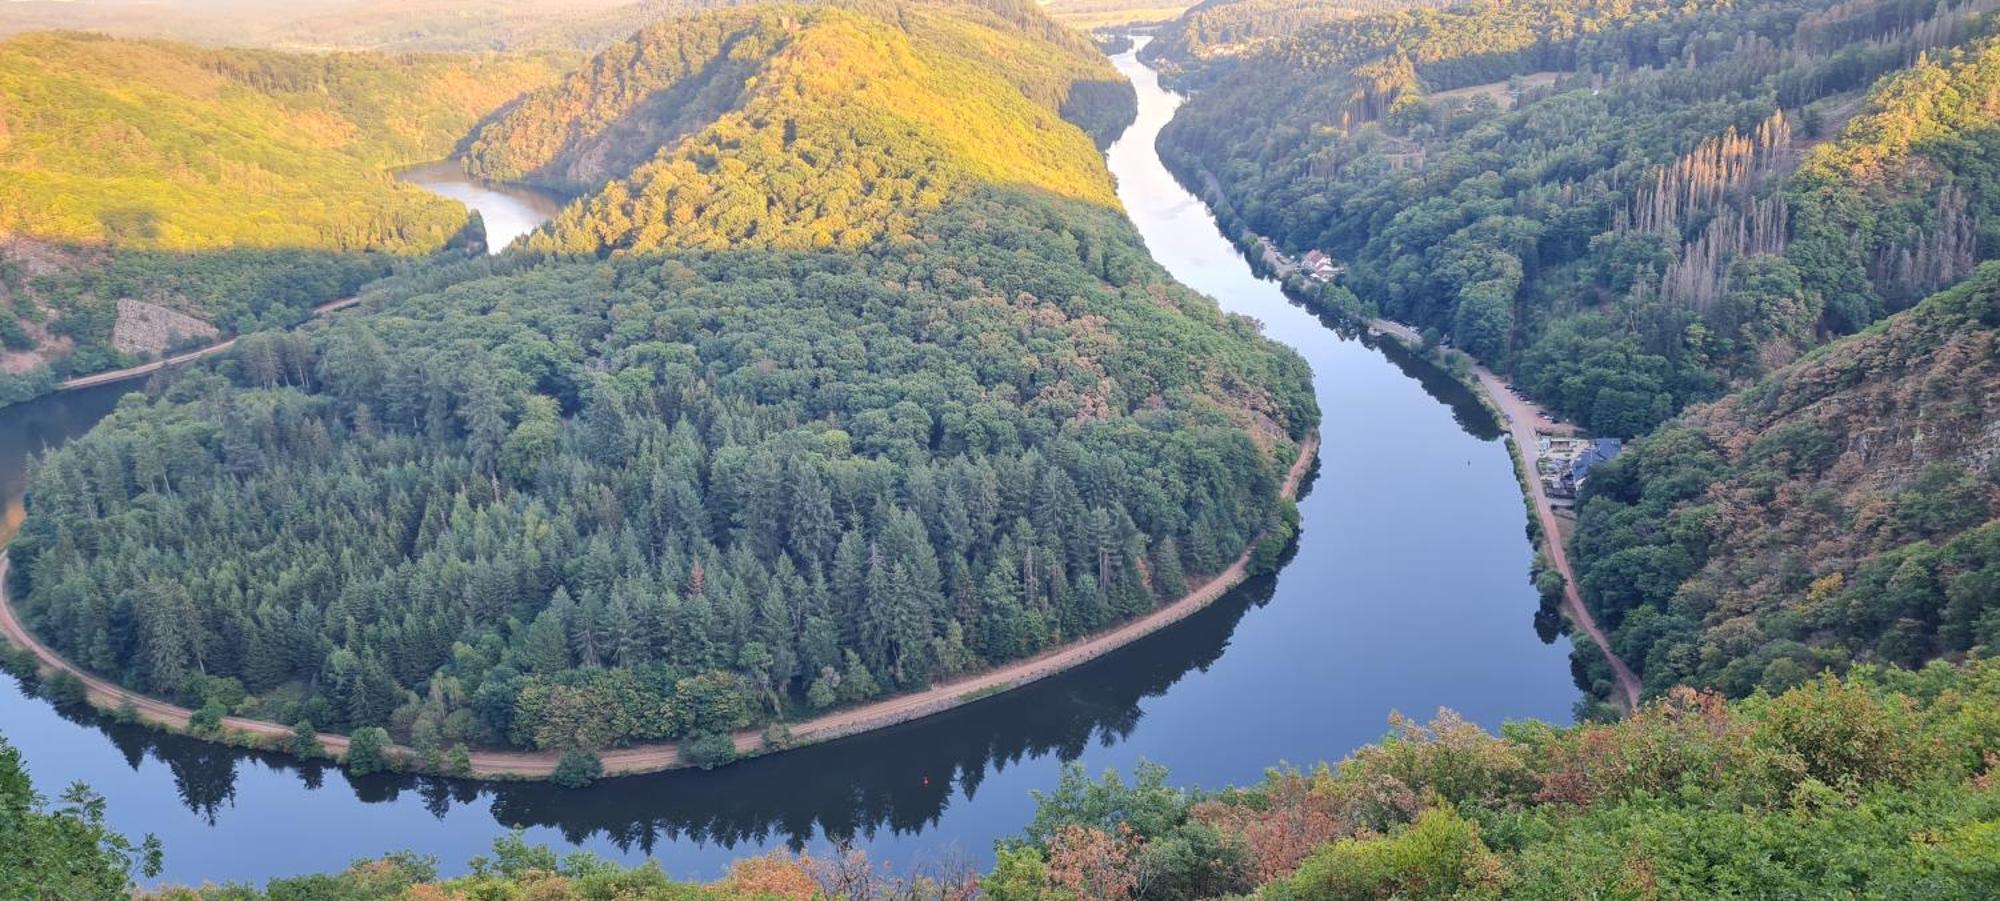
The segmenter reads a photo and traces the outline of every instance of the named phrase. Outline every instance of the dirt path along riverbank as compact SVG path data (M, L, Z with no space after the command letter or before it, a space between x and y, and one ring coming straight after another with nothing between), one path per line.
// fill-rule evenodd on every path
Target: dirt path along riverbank
M788 725L794 747L825 741L908 722L1025 685L1088 662L1184 619L1213 603L1247 578L1249 561L1257 542L1253 541L1233 564L1175 602L1113 628L1025 659L947 682L924 691L889 698ZM7 596L9 559L0 548L0 636L33 653L44 672L67 671L82 680L92 704L105 710L129 707L144 720L177 731L185 731L194 711L129 690L89 673L38 640L18 617ZM561 757L558 752L483 750L469 753L474 776L501 778L545 778L553 772ZM599 754L607 775L639 774L683 766L677 744L661 743L606 750ZM225 717L223 727L265 740L287 741L293 733L290 725L238 717ZM1317 434L1308 436L1288 472L1280 496L1292 500L1318 451ZM739 754L765 751L762 731L747 731L733 736ZM344 735L321 734L320 743L333 756L345 755L349 741ZM414 757L412 750L398 746L392 752Z

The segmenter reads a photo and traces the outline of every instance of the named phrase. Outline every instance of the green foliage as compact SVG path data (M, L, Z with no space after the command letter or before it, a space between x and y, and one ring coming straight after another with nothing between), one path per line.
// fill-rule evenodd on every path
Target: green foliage
M318 737L318 733L310 721L301 719L295 726L288 747L289 753L304 759L314 759L325 756L325 751Z
M158 873L160 862L160 846L150 835L139 845L105 827L105 802L79 783L64 792L59 805L52 805L34 790L17 750L0 737L0 896L15 898L109 899L126 897L135 865L148 878Z
M587 751L573 750L564 753L549 780L560 786L568 788L581 788L589 785L603 776L603 764L597 754Z
M1132 791L1111 778L1097 785L1072 770L1057 793L1042 798L1032 836L1055 822L1134 838L1122 851L1078 860L1076 841L1007 847L982 886L1002 898L1062 897L1065 874L1094 867L1095 884L1135 886L1121 897L1144 897L1151 864L1186 859L1185 843L1208 842L1202 865L1169 868L1180 877L1220 880L1203 884L1176 881L1160 897L1229 896L1250 890L1265 898L1615 898L1736 896L1985 897L2000 878L1991 825L2000 805L1991 772L2000 735L2000 665L1983 660L1956 667L1937 663L1919 672L1864 669L1845 681L1823 677L1783 694L1732 703L1684 688L1617 723L1555 727L1539 723L1511 724L1496 738L1447 713L1427 728L1399 720L1391 737L1311 775L1280 769L1253 787L1198 797L1164 828L1150 805L1117 803ZM1156 772L1141 777L1150 795L1174 797Z
M17 36L0 44L0 93L9 97L8 128L0 143L0 230L45 240L177 251L248 247L343 250L422 250L441 246L465 225L465 212L456 204L394 181L388 168L442 158L479 118L553 75L547 62L528 57L390 57L367 54L307 55L245 50L208 50L167 43L65 33Z
M0 344L48 367L0 374L0 405L46 393L57 378L133 363L112 347L118 299L137 298L159 303L232 333L295 324L316 304L352 295L361 284L386 274L395 259L435 251L477 235L462 206L395 179L391 168L445 157L474 123L521 92L551 79L556 61L537 57L389 57L370 54L313 55L214 49L62 32L24 35L0 42L0 182L0 230L11 237L0 253L7 302L0 305Z
M1166 550L1184 575L1220 572L1269 521L1295 445L1317 418L1302 363L1162 276L1115 212L992 193L926 219L929 240L878 254L708 254L658 261L478 263L442 290L414 277L371 309L299 335L248 340L216 367L229 378L188 373L152 403L132 402L40 466L29 518L12 552L27 583L21 604L40 634L89 667L154 692L179 696L196 670L240 680L248 714L342 731L389 724L398 708L427 703L433 678L454 680L432 717L443 741L589 750L748 728L777 714L774 699L824 683L820 696L850 703L927 684L967 665L1010 660L1158 606L1173 581L1143 578ZM97 637L129 611L132 643L107 644ZM1247 430L1256 422L1283 429L1263 451ZM96 561L148 559L144 567L81 565L85 546ZM116 515L141 506L174 513L160 518ZM328 643L293 641L298 628L329 637ZM204 552L159 556L167 542Z
M390 739L385 729L371 726L354 730L350 736L347 752L343 762L354 775L365 776L391 769L391 761L389 757Z
M2000 523L1995 522L2000 480L1967 464L1988 452L1999 374L1993 349L2000 336L2000 268L1988 266L1966 281L1871 329L1815 353L1739 393L1670 424L1591 476L1571 554L1584 594L1623 658L1641 672L1652 694L1679 683L1711 687L1732 695L1786 690L1823 669L1871 660L1913 667L1935 657L1990 650L2000 638ZM1877 434L1874 422L1900 422L1895 434Z
M489 152L474 157L475 168L502 173L560 170L558 178L592 184L613 178L603 189L567 209L530 242L535 249L566 254L758 247L857 249L882 239L911 237L924 214L985 184L1027 188L1116 207L1111 181L1088 135L1060 121L1066 111L1105 135L1130 120L1134 97L1087 42L1025 7L907 3L864 3L714 16L656 26L609 52L587 71L540 94L481 133ZM661 151L628 172L615 159L602 167L591 147L635 142Z
M681 750L689 762L703 769L711 769L733 762L738 756L734 742L729 734L722 732L709 732L695 735L682 743Z
M1266 886L1260 896L1283 901L1318 898L1399 898L1428 899L1498 897L1499 860L1481 840L1477 825L1465 820L1449 808L1434 808L1421 813L1414 822L1383 837L1344 839L1322 847L1306 859L1295 874Z
M1967 274L1988 244L1973 237L1991 231L1992 110L1980 102L1995 69L1987 20L1963 8L1890 0L1856 5L1817 0L1611 4L1544 1L1375 11L1239 1L1196 10L1147 53L1202 88L1161 136L1162 157L1188 184L1220 183L1226 227L1269 236L1289 250L1324 249L1349 265L1345 286L1384 315L1448 337L1566 416L1602 434L1641 435L1689 404L1790 361L1828 335L1849 332ZM1886 74L1846 133L1796 157L1827 117L1851 115L1868 85ZM1890 22L1923 20L1918 39Z
M1043 851L1033 846L1025 845L1017 847L999 847L996 851L996 863L992 871L980 878L979 887L982 893L996 901L1040 901L1045 898L1048 873Z
M191 733L200 736L211 736L218 735L222 728L222 722L228 711L224 705L216 701L209 701L193 712L189 719L188 728Z
M70 708L81 708L88 705L88 689L80 678L66 670L61 670L50 676L44 684L45 692L57 705Z
M1156 764L1142 762L1135 770L1132 783L1128 785L1118 773L1109 771L1094 781L1080 763L1065 764L1057 786L1050 793L1034 792L1037 816L1024 831L1029 841L1045 849L1063 827L1078 826L1112 832L1125 825L1141 838L1152 838L1166 835L1184 823L1195 796L1168 784L1166 768Z

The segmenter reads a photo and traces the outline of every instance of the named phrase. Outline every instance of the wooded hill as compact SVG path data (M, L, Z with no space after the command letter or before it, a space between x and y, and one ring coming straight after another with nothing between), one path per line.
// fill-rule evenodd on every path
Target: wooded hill
M1891 99L1879 105L1890 133L1959 132L1957 139L1920 141L1899 151L1938 173L1882 185L1906 199L1864 233L1835 233L1862 211L1835 212L1854 198L1828 186L1882 182L1884 177L1810 151L1839 132L1877 78L1908 69L1904 91L1987 55L1985 7L1894 3L1580 4L1549 2L1409 11L1319 25L1245 59L1194 99L1162 136L1164 156L1194 184L1207 172L1223 186L1225 218L1293 249L1324 248L1352 268L1343 283L1361 302L1448 339L1514 377L1538 399L1602 434L1639 435L1694 400L1710 399L1833 335L1850 332L1966 274L1978 254L1969 238L1991 214L1976 184L1985 176L1976 126L1984 100L1955 87L1941 104ZM1552 85L1513 90L1509 77L1555 72ZM1436 96L1486 84L1491 92Z
M1722 399L1664 427L1592 481L1574 544L1584 594L1652 695L1684 682L1737 694L1790 687L1822 668L1873 660L1908 664L1985 649L1996 591L1989 523L1996 509L1990 272L1861 336L1814 351L1964 279L1995 252L2000 53L1987 6L1891 3L1580 4L1547 3L1408 11L1312 26L1242 59L1194 99L1161 139L1167 156L1188 179L1210 172L1222 183L1224 217L1293 248L1325 247L1353 268L1324 298L1328 304L1414 323L1510 373L1534 397L1601 434L1643 435L1690 404ZM1604 697L1604 661L1580 647L1579 680ZM1243 126L1253 95L1272 113Z
M1670 422L1589 480L1572 557L1597 620L1613 632L1613 648L1642 674L1650 693L1688 683L1741 696L1759 688L1780 692L1824 668L1866 661L1912 666L1939 656L1987 655L2000 646L2000 331L2000 264L1989 264L1965 283L1773 373L1754 386Z
M915 216L964 193L971 185L1015 185L1115 207L1112 183L1089 136L1062 124L1065 117L1107 140L1131 119L1134 94L1087 41L1026 8L1004 3L964 6L911 4L887 16L874 3L807 8L777 7L670 22L640 33L557 86L536 94L481 132L467 160L473 173L603 189L565 211L531 243L538 250L572 253L764 246L781 248L856 247L885 236L908 234Z
M928 684L975 667L1018 658L1173 600L1263 536L1254 565L1268 568L1291 532L1277 489L1317 416L1304 361L1164 275L1116 206L1088 135L1058 117L1059 94L934 62L968 46L1073 55L984 8L918 4L797 15L787 52L872 67L866 89L817 88L801 67L759 75L789 97L784 119L730 113L700 141L723 152L693 171L726 198L762 198L794 165L873 187L854 198L886 209L880 222L845 221L854 249L781 249L825 225L795 207L740 229L734 204L691 207L692 219L639 218L624 232L584 231L602 209L669 217L648 189L575 205L543 243L607 234L575 255L516 254L414 272L382 286L367 309L295 334L249 336L211 372L190 372L120 410L38 467L16 555L22 607L39 633L89 668L195 705L345 731L383 726L439 767L438 751L457 743L576 750L682 738L701 763L728 759L727 731ZM934 119L895 120L879 98L928 98L951 89L970 133L1001 139L1012 161L925 129ZM730 235L728 249L666 252L691 235ZM830 134L852 143L840 155L819 155Z
M52 365L45 378L117 365L109 344L116 299L132 297L165 305L232 331L294 322L313 304L333 299L386 272L388 255L416 255L477 238L463 206L395 180L392 168L447 157L475 123L527 90L550 81L564 61L554 57L303 55L247 50L206 50L178 44L74 34L35 34L0 42L0 345L0 380ZM0 403L19 399L24 387L19 379L0 386Z
M1184 86L1211 83L1240 59L1255 56L1259 51L1322 23L1392 12L1409 8L1457 5L1447 0L1234 0L1206 0L1159 28L1153 41L1140 53L1143 60L1158 69L1169 82Z
M653 21L698 10L735 4L728 0L301 0L278 4L263 0L16 0L0 7L0 36L39 31L88 31L123 37L161 38L219 47L259 47L297 51L372 50L387 52L466 52L555 50L598 51Z

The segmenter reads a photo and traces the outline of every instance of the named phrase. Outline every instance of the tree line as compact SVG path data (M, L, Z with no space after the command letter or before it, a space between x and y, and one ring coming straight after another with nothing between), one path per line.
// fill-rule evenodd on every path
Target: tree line
M82 665L152 694L332 731L378 726L428 752L462 744L586 750L665 738L700 739L795 714L906 690L1030 653L1151 609L1227 565L1278 517L1277 486L1316 415L1304 362L1165 278L1116 212L1005 191L959 203L926 219L927 242L877 254L737 252L621 262L485 261L412 275L383 307L300 333L249 335L211 371L168 379L35 467L28 521L12 550L25 582L20 604L39 633Z

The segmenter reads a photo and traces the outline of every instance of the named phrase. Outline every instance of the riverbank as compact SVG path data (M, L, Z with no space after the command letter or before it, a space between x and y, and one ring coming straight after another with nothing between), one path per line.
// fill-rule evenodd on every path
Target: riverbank
M1637 710L1642 692L1642 682L1610 645L1609 639L1583 602L1558 526L1554 508L1535 472L1529 449L1537 445L1536 431L1555 431L1563 426L1534 403L1512 392L1511 386L1484 365L1473 360L1474 386L1504 425L1510 440L1508 444L1522 489L1538 526L1540 552L1563 579L1563 606L1573 625L1589 637L1612 669L1627 710ZM1424 345L1420 334L1408 325L1376 317L1368 326L1417 352Z
M1500 377L1466 354L1474 377L1468 384L1499 420L1510 439L1509 450L1531 522L1536 526L1538 552L1563 579L1563 607L1570 622L1590 639L1612 668L1626 711L1638 709L1643 686L1633 670L1612 649L1607 636L1582 601L1578 582L1569 563L1553 507L1536 474L1530 448L1535 447L1537 429L1555 431L1563 426L1533 403L1514 394ZM1162 161L1175 180L1204 203L1226 234L1252 236L1212 173L1162 154ZM1354 310L1331 309L1306 294L1297 278L1283 278L1250 250L1250 238L1231 242L1254 271L1279 281L1288 298L1314 312L1350 321L1361 318ZM1419 332L1404 324L1377 317L1354 324L1365 325L1421 355L1425 344Z
M232 338L203 348L135 366L73 378L58 384L55 390L59 392L87 388L135 378L222 352L234 346L238 339ZM309 318L318 318L356 305L361 301L359 296L339 299L314 307Z
M1234 563L1173 603L1105 631L1016 662L941 684L925 691L888 698L797 723L780 724L789 736L782 746L768 746L764 730L749 730L732 736L739 755L750 756L792 749L910 722L1021 687L1081 665L1170 626L1209 606L1248 578L1250 559L1262 537L1253 539ZM83 682L89 703L100 709L123 714L155 727L188 734L193 710L130 690L85 671L36 639L13 610L8 592L10 560L0 548L0 636L33 655L45 676L65 671ZM470 776L491 779L542 779L552 775L561 759L561 752L483 750L469 752ZM599 755L606 776L642 774L686 766L677 743L660 743L601 751ZM221 736L200 736L269 751L286 751L294 733L290 725L231 716L223 718ZM1292 501L1317 455L1319 439L1317 433L1304 440L1281 488L1280 497ZM321 734L318 741L330 757L344 758L349 742L345 735ZM408 761L419 759L411 747L391 746L390 755Z

